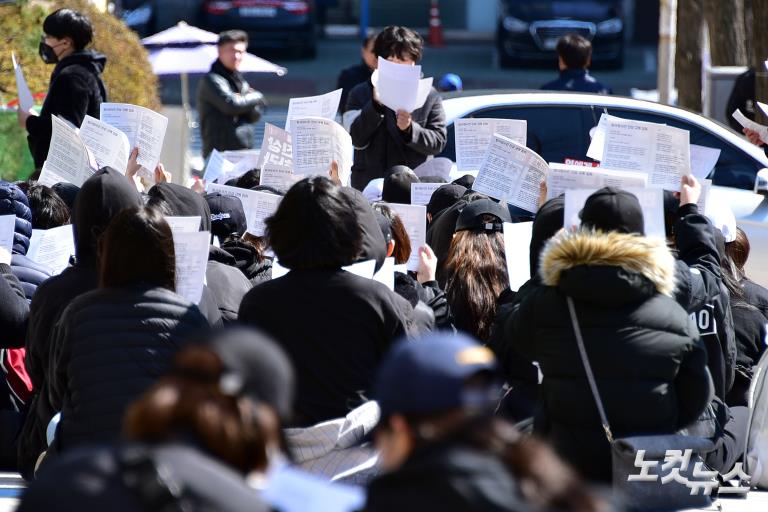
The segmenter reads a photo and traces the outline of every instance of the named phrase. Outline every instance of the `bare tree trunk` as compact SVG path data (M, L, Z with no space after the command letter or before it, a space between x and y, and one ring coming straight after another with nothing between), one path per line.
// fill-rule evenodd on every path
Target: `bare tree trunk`
M702 34L703 12L702 0L678 0L677 21L677 45L675 59L675 80L678 91L678 105L701 113L702 107L702 63L701 59L702 49Z
M755 98L764 103L768 103L768 71L764 62L768 59L768 30L766 30L765 22L768 17L768 0L752 0L753 15L752 19L753 27L753 36L752 43L753 53L752 64L755 69ZM756 121L762 124L768 124L768 116L756 105Z
M744 66L748 64L746 49L746 28L744 14L744 0L703 0L705 16L709 29L711 62L713 66ZM759 19L756 14L753 19ZM760 30L766 30L762 26ZM757 1L755 5L761 3Z

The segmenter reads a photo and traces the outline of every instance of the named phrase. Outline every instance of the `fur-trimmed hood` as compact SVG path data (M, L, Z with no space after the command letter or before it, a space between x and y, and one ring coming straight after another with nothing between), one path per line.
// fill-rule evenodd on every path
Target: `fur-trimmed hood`
M603 232L583 229L575 231L563 231L548 242L541 254L539 272L543 283L548 286L558 286L561 282L564 272L580 266L599 267L617 267L630 274L641 275L653 284L657 292L672 297L676 286L675 275L675 258L667 247L664 240L614 232ZM600 283L594 283L596 292L600 290Z

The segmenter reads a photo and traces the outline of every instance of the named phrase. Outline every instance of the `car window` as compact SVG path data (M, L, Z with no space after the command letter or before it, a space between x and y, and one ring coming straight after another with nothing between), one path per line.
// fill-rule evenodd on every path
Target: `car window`
M713 184L717 185L751 190L754 186L757 171L761 169L762 165L740 149L735 145L722 139L715 134L683 120L662 114L649 112L639 112L634 110L611 108L609 114L628 119L665 124L688 130L690 134L690 143L720 149L721 153L715 168L714 175L709 175L713 180Z
M527 146L538 153L548 162L562 163L567 158L585 160L589 141L589 130L592 126L592 122L587 122L588 108L579 106L538 105L534 106L508 106L479 110L465 117L476 118L520 119L527 121ZM448 139L446 148L441 155L449 158L455 161L455 137L453 123L448 128Z

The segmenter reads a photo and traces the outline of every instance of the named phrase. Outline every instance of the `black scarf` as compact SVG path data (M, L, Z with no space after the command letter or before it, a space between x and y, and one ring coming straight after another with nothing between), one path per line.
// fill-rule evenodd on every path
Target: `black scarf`
M231 71L224 66L218 58L211 66L211 72L221 75L226 79L234 91L239 93L241 92L246 81L241 73L237 71Z

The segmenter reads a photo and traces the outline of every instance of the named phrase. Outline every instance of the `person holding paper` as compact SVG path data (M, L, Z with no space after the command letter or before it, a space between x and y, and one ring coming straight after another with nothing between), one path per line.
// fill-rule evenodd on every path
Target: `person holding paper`
M615 436L673 433L696 421L712 400L713 388L707 365L707 351L687 313L674 299L676 284L675 260L664 240L643 236L645 226L641 207L636 197L626 192L602 189L589 197L581 213L582 229L575 231L562 231L549 241L541 255L539 271L541 281L526 292L519 306L503 325L504 337L513 349L530 361L537 361L543 374L533 431L553 444L557 452L587 479L604 482L611 480L611 451L600 422L574 336L574 323L578 323L602 400ZM574 302L574 318L569 315L568 298Z
M79 296L63 312L52 339L49 379L46 384L51 407L62 412L55 439L55 452L65 452L84 444L115 441L120 437L123 416L129 404L146 390L169 368L173 355L198 335L208 329L209 324L196 305L176 294L176 267L172 232L162 213L151 207L127 209L116 215L100 240L98 289Z
M106 57L99 53L86 49L93 39L93 28L90 20L83 14L73 10L64 8L51 13L43 22L44 35L41 39L39 47L40 56L46 64L56 64L51 75L49 89L39 115L29 111L18 110L18 119L20 126L27 130L29 147L37 170L41 169L47 157L52 133L52 125L51 116L57 116L79 127L86 115L99 119L101 103L107 101L107 92L101 76L106 64Z
M438 154L444 149L447 137L444 112L441 99L435 88L431 89L423 105L412 112L401 110L396 112L380 103L378 94L372 83L369 81L358 85L350 92L346 107L347 115L351 112L359 112L349 129L355 151L351 182L353 187L362 190L372 179L384 177L386 170L396 165L405 165L413 169L430 157ZM414 65L422 58L423 44L422 37L409 28L398 26L388 26L375 38L374 51L377 57L402 65Z
M248 35L244 31L232 30L220 33L218 43L218 59L213 63L209 72L200 80L197 91L197 107L199 116L204 158L208 158L213 149L220 151L246 149L254 147L254 134L252 124L259 120L266 105L264 97L261 93L253 89L238 70L248 46Z
M264 255L265 247L262 237L257 237L246 233L247 225L246 216L241 200L237 197L225 196L217 192L204 195L211 212L211 235L218 238L220 250L216 251L212 247L210 255L213 260L238 268L253 285L270 280L272 275L272 261Z
M215 260L212 256L219 249L209 244L209 256L205 272L205 282L199 307L212 326L221 322L228 323L234 321L242 298L251 287L250 283L238 269ZM203 196L181 185L170 183L158 183L150 189L148 205L156 207L166 215L184 217L200 217L199 231L211 232L211 215L208 205Z
M394 270L394 291L409 302L414 309L414 316L417 320L419 331L424 332L436 329L445 330L453 330L453 321L445 294L436 281L437 257L428 245L413 249L407 232L400 217L392 211L386 203L377 203L372 205L387 245L387 258L392 257L396 265L405 265L410 258L412 249L419 252L419 267L414 278L409 272Z
M481 199L468 205L460 212L455 227L455 233L441 272L445 275L445 291L454 320L457 329L471 334L484 342L489 339L496 312L498 298L509 285L505 256L503 229L503 222L512 222L507 208L489 199Z
M290 270L286 275L258 285L246 294L239 311L239 321L258 328L274 337L291 358L298 377L295 427L305 427L323 421L342 417L369 398L375 369L395 339L411 333L412 311L411 305L381 283L355 275L341 268L356 262L364 250L364 233L359 226L372 224L376 232L369 233L379 250L383 250L385 243L370 207L360 193L352 194L323 177L309 177L298 182L288 191L274 215L266 220L266 235L279 263Z
M39 286L30 305L29 325L26 340L26 365L35 390L22 430L19 436L18 455L19 470L26 479L31 477L39 454L47 448L45 432L48 423L56 411L51 410L45 386L47 379L51 343L55 326L64 310L77 296L95 289L98 284L98 270L97 241L115 215L124 209L142 205L141 198L135 189L122 174L115 170L106 168L98 171L84 183L77 195L73 211L73 226L76 256L74 265L69 267L60 274L52 277Z
M612 90L599 82L589 74L588 69L591 64L592 46L590 41L576 33L561 37L557 44L558 64L560 75L558 79L547 83L540 88L544 90L556 90L605 94L612 94Z

